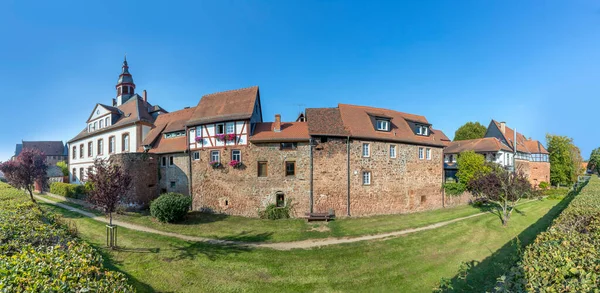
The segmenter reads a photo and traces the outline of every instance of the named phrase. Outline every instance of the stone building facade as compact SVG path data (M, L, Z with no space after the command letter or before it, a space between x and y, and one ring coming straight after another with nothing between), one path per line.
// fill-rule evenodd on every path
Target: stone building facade
M169 192L173 192L188 195L190 194L190 180L189 176L190 164L190 157L188 153L180 152L182 153L176 153L160 155L158 159L160 163L159 174L159 188L161 194Z
M141 153L123 153L111 155L110 162L121 166L127 173L131 174L132 181L130 191L126 196L127 202L131 208L140 209L147 208L152 200L158 197L158 177L157 173L158 167L158 158L155 154Z

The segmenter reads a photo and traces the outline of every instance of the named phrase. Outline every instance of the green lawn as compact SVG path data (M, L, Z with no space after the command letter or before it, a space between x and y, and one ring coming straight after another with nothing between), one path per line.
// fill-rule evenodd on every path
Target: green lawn
M328 223L308 222L302 219L271 220L195 212L190 212L183 222L172 224L161 223L152 218L147 211L138 213L129 212L123 215L116 215L116 219L149 227L159 230L178 233L193 236L249 242L284 242L318 238L368 235L419 227L480 213L481 209L467 205L457 207L410 214L377 216L356 218L342 218ZM78 205L70 202L59 201L71 206L82 208ZM58 201L53 197L40 195L51 200Z
M567 199L561 202L554 200L535 201L519 206L519 212L513 215L508 227L503 228L497 216L490 214L461 221L438 229L421 232L383 241L373 241L331 246L310 250L279 251L264 249L252 249L236 246L220 246L188 242L168 237L122 229L120 233L119 243L122 249L114 251L101 248L105 242L105 225L44 203L46 209L60 213L77 225L80 237L98 246L103 252L108 266L126 273L140 292L162 291L177 292L295 292L299 291L340 292L390 292L430 292L443 276L454 280L461 262L474 262L467 283L454 282L456 290L482 292L491 288L503 269L514 262L511 240L518 235L522 245L528 244L541 231L547 228L553 219L567 203ZM366 227L354 229L338 224L349 233L362 233L373 230L367 225L381 226L374 223L380 218L383 222L386 217L376 217L368 221L348 220L347 225L352 225L351 221ZM256 234L258 228L265 229L266 225L258 220L236 219L241 226L239 231L252 231ZM421 217L444 218L446 212L423 213ZM234 232L218 232L214 230L207 235L226 235ZM289 225L295 229L295 219L288 223L275 225Z

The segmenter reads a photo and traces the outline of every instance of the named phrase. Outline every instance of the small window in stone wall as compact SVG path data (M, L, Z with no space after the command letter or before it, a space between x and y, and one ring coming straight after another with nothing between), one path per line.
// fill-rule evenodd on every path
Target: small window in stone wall
M176 186L176 182L175 181L171 181L170 183L170 187L173 188L177 187Z
M283 192L277 192L276 195L276 207L284 207L285 205L285 197Z
M427 198L425 198L427 197L423 195L422 197L421 195L421 204L426 203Z
M194 152L193 154L193 158L194 160L198 160L200 159L200 155L199 152Z

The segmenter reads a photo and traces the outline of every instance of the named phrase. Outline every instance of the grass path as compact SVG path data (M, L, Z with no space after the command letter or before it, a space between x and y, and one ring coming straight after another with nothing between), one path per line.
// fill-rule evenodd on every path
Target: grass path
M214 245L203 242L193 242L171 237L131 230L123 227L119 234L119 250L105 249L105 224L48 203L40 203L49 211L63 215L65 219L76 225L80 237L96 246L103 253L107 266L126 273L139 292L366 292L430 292L442 277L456 279L461 262L471 263L467 283L455 287L457 292L479 292L492 291L496 280L514 261L513 257L516 250L513 239L518 236L522 245L528 245L539 232L545 230L568 202L552 200L527 202L519 206L519 212L512 215L508 228L502 226L497 216L489 214L470 218L452 223L440 228L412 233L382 241L365 241L328 246L312 249L298 249L283 251L234 245Z
M308 249L318 247L363 241L374 240L396 237L417 232L435 229L460 221L486 214L484 212L476 214L436 223L427 226L397 231L393 232L355 237L333 238L305 240L289 242L267 243L254 243L235 241L215 239L186 235L158 230L144 226L130 223L113 219L113 224L133 230L150 233L177 238L188 241L205 242L205 243L223 245L242 245L255 248L267 248L279 250L304 249ZM99 222L107 223L110 221L103 216L99 216L91 212L80 209L70 205L59 203L42 196L34 195L37 199L70 211L75 212Z

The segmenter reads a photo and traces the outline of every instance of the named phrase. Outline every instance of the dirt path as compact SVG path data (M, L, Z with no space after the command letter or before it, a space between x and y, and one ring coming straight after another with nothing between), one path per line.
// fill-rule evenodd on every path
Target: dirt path
M234 245L258 248L266 248L278 250L307 249L331 245L357 242L362 241L377 240L395 237L417 232L435 229L460 221L486 214L485 212L476 214L447 221L441 222L422 227L397 231L393 232L355 237L331 238L274 243L252 243L222 240L186 235L162 231L143 226L117 220L113 220L113 224L129 229L144 232L172 237L188 241L203 242L221 245ZM42 201L82 215L104 223L108 223L108 219L103 216L98 216L92 213L64 204L53 201L40 196L34 195L35 198ZM64 200L65 198L59 196L47 194L51 197Z

